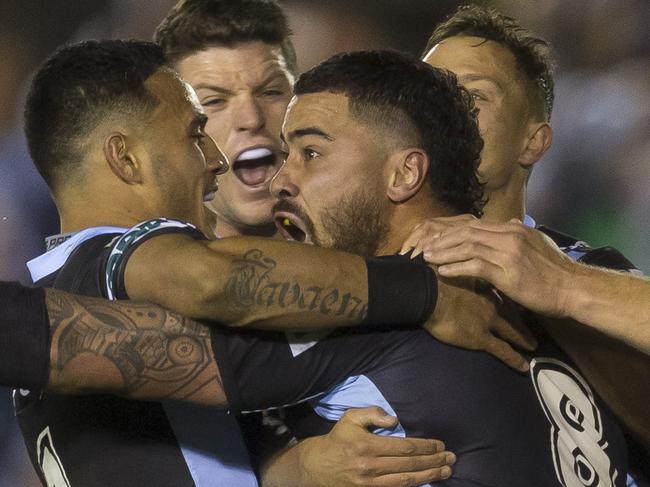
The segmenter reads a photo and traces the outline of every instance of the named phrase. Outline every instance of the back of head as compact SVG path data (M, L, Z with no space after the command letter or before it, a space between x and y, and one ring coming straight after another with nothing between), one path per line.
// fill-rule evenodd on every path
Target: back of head
M445 21L436 27L428 42L423 55L427 54L433 47L448 38L459 36L478 37L499 43L507 48L515 58L518 68L525 77L529 83L529 98L535 115L542 120L550 121L554 98L553 63L548 43L520 25L515 19L501 14L492 9L473 5L468 5L461 7Z
M147 91L144 82L166 63L160 47L150 42L108 40L104 41L89 41L60 48L47 60L34 77L27 99L25 114L25 129L31 156L42 177L54 192L67 182L74 181L81 161L86 153L88 137L103 121L115 116L121 116L129 119L145 117L159 102Z
M213 46L225 46L230 47L243 42L260 41L268 44L280 46L288 68L293 73L297 71L295 50L290 39L291 33L286 16L281 7L273 0L180 0L159 25L154 35L154 41L162 47L169 62L173 64L187 56Z
M469 93L457 84L456 78L452 73L434 68L408 55L387 51L363 51L334 56L301 75L293 88L296 95L325 92L345 95L349 100L350 114L389 137L394 137L404 146L414 145L424 150L430 159L428 178L434 197L456 212L481 215L483 190L476 173L483 144L479 134L473 100Z

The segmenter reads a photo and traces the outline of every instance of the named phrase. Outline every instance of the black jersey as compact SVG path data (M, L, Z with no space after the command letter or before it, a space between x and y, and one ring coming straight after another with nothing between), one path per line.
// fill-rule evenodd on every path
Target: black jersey
M235 418L223 411L176 403L139 402L106 395L80 396L67 396L38 392L16 391L15 396L17 416L30 457L44 485L60 487L71 486L116 486L125 487L160 486L179 487L225 485L257 486L257 480L249 465L248 455ZM114 267L112 274L106 271L113 264L127 261L110 257L127 249L124 236L130 242L162 233L181 232L202 238L200 232L186 224L161 219L138 226L125 234L127 229L110 227L90 228L64 240L58 247L29 263L36 284L96 297L112 296L111 276L119 274Z
M376 432L388 435L441 438L458 457L453 477L440 484L458 486L625 486L627 482L627 448L622 431L608 409L564 354L546 337L542 338L528 374L519 374L484 352L471 352L441 343L420 330L387 332L397 347L378 356L377 362L360 374L350 377L323 395L312 399L307 405L295 406L285 410L286 421L299 438L326 433L348 408L378 405L399 418L399 425L393 430ZM626 270L634 268L621 254L610 248L592 249L582 242L544 228L571 258L588 263ZM365 345L355 344L339 339L339 353L353 355L363 346L371 346L379 332L371 332Z

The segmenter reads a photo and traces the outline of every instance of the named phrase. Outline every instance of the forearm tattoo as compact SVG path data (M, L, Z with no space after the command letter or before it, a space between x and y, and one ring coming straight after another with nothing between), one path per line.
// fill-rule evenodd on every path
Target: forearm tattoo
M342 292L339 288L333 287L304 286L297 282L274 280L270 275L277 265L276 261L264 255L260 249L252 249L232 263L226 289L229 304L238 309L250 309L256 306L269 307L277 306L281 308L306 310L326 315L345 317L350 319L363 320L367 314L367 302L352 294Z
M206 326L154 305L127 301L115 302L99 299L78 297L54 291L48 293L48 310L50 318L52 339L51 370L53 374L69 375L73 360L91 357L106 359L100 362L104 368L112 368L106 361L110 362L121 376L121 383L114 386L115 381L110 381L110 390L104 391L136 398L162 399L166 398L187 399L209 386L214 387L214 381L221 385L211 346L209 330ZM98 378L98 382L102 383L102 371L93 370L88 373Z

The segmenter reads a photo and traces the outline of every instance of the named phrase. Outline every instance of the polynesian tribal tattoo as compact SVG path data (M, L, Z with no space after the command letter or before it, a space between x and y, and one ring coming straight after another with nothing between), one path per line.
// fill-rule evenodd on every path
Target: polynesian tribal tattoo
M302 286L297 282L272 280L271 273L277 266L276 261L264 255L260 249L252 249L231 264L230 275L226 287L226 293L230 305L237 309L248 309L258 306L289 308L312 311L316 311L325 315L339 316L352 319L363 320L367 314L367 303L358 297L334 287Z
M51 372L65 376L74 359L100 357L113 364L121 376L122 382L115 387L115 380L105 381L111 384L104 391L136 398L163 398L187 399L216 382L221 388L221 382L212 352L209 330L206 326L154 305L125 301L117 302L85 297L82 302L73 295L51 291L48 295L48 309L51 323L52 353ZM98 383L103 383L103 379L99 376Z

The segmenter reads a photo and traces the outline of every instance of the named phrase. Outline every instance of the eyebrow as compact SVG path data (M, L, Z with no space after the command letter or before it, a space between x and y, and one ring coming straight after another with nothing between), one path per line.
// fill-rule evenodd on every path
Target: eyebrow
M333 141L334 138L319 128L314 126L308 127L294 130L288 133L287 140L290 142L297 138L313 135L324 139L328 141ZM286 143L285 137L281 134L282 141Z
M464 84L468 82L479 81L487 81L495 85L500 91L504 91L504 90L500 82L493 78L489 76L481 74L466 74L462 75L458 75L457 77L460 84Z
M227 95L234 95L234 92L223 87L213 84L204 82L192 87L197 91L203 89L211 90L220 93ZM267 85L275 80L284 76L284 72L276 71L271 73L263 79L263 81L257 85L254 89L254 91L259 90L263 88Z
M205 89L206 89L218 92L224 94L229 95L233 95L234 93L232 91L222 87L220 87L216 85L205 83L200 83L195 86L193 86L194 90L198 92L198 90Z

